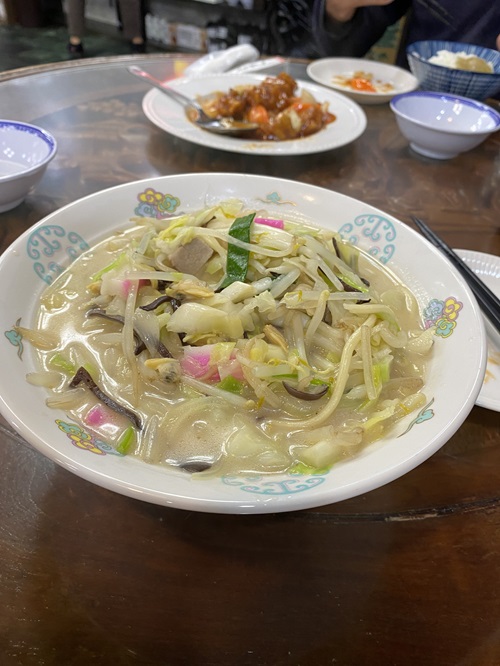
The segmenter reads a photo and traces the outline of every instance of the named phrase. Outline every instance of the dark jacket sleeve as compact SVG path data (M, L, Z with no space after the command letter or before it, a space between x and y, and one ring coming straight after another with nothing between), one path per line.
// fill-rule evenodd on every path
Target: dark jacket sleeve
M374 44L381 38L388 26L392 25L408 12L411 6L411 0L397 0L385 6L370 6L357 10L352 20L344 23L334 21L327 16L325 10L325 0L315 0L312 11L312 32L316 40L318 51L322 57L334 56L355 57L363 57L370 48Z

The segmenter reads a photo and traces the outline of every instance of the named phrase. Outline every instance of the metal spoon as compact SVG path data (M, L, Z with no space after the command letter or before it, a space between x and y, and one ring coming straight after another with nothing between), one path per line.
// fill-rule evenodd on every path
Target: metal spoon
M215 119L209 117L197 101L189 98L167 86L147 72L136 66L130 66L126 69L132 74L147 81L151 85L159 90L183 106L187 113L188 118L196 125L202 129L219 134L238 136L258 128L258 124L238 121L229 118Z

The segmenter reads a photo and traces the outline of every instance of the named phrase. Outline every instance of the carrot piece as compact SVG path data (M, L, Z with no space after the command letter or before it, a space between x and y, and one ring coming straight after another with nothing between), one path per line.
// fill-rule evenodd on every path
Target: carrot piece
M369 80L364 78L358 77L350 79L347 83L351 86L350 87L356 90L367 92L376 92L376 89Z
M266 109L263 105L257 105L250 108L247 118L249 122L253 122L259 124L266 123L269 119L268 113Z

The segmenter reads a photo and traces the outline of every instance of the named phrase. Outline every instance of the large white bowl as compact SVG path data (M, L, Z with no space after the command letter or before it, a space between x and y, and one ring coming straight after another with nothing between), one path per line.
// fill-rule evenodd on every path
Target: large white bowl
M27 123L9 120L0 120L0 212L8 211L20 204L26 197L32 188L36 186L43 176L50 161L55 157L57 150L57 144L55 139L51 134L39 127Z
M106 190L77 201L48 216L18 238L0 258L0 280L10 288L1 291L2 371L0 378L0 411L19 433L38 450L72 472L96 484L132 497L177 508L222 513L260 513L289 511L328 504L368 492L405 474L431 456L455 433L470 412L481 388L486 365L486 339L481 313L467 285L440 252L404 223L365 203L328 190L288 180L244 174L201 173L147 179ZM43 289L76 256L105 236L128 225L130 216L158 216L203 208L230 197L239 197L250 207L269 210L270 217L284 215L338 230L347 239L370 252L397 275L416 294L426 326L436 325L435 343L425 391L428 402L422 410L405 418L391 435L365 449L356 458L334 466L328 473L312 475L288 474L247 478L235 476L196 481L185 472L150 465L116 453L111 446L92 437L60 411L45 407L46 391L26 383L25 375L36 368L32 351L13 328L18 323L30 326Z
M440 93L421 91L415 91L394 97L390 104L400 130L409 141L412 148L422 155L436 159L449 159L475 148L491 134L500 129L500 115L489 106L468 98Z
M418 79L408 71L396 66L372 60L365 59L333 57L315 60L307 68L307 74L316 82L340 92L362 105L369 105L386 103L392 99L395 95L414 90L418 87ZM371 92L353 89L339 81L339 76L341 81L353 77L356 72L362 72L372 76L377 85L387 84L393 87L389 91Z

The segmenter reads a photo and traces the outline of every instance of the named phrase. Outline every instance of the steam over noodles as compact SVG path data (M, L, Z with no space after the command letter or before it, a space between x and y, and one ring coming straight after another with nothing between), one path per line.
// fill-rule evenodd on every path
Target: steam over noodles
M150 463L181 466L204 475L246 472L269 473L288 471L312 472L326 469L384 435L397 420L426 404L423 392L424 365L432 345L432 330L422 330L415 297L373 258L343 241L338 234L288 220L270 219L264 211L245 210L241 201L229 200L209 209L164 220L137 218L131 228L115 235L83 254L44 292L34 328L21 333L34 345L41 368L28 379L50 390L48 406L63 409L71 419L124 453Z

